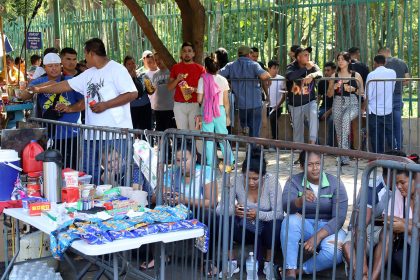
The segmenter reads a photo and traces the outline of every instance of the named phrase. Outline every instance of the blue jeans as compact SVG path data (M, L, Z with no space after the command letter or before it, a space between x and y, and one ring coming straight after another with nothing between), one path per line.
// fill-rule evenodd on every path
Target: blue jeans
M393 109L392 118L393 122L392 133L394 140L394 148L398 150L402 150L403 139L402 118L402 114L403 104L401 95L398 96L394 96L393 105Z
M331 113L325 121L326 127L326 144L330 146L333 146L334 144L334 138L335 134L334 127L333 115ZM321 107L319 108L318 117L319 119L324 115L327 110L326 107Z
M368 114L368 129L371 147L371 151L375 153L385 153L385 141L387 145L387 150L392 150L393 146L393 136L392 131L393 127L392 122L392 113L384 116L380 116L373 114Z
M304 227L302 230L302 217L299 215L293 214L287 216L283 221L281 228L281 244L283 255L286 261L285 269L297 269L298 256L299 250L299 242L301 241L302 231L303 230L304 241L306 241L312 237L315 233L315 219L304 219ZM304 263L302 268L304 273L309 274L315 270L320 271L333 267L335 233L322 240L319 246L319 252L316 258L316 267L313 256ZM342 243L346 235L344 231L341 228L338 233L338 237L337 244ZM342 251L338 247L336 258L336 265L340 264L342 261ZM317 227L318 231L328 222L320 220ZM287 220L289 220L288 228L286 228L287 224ZM286 242L286 236L288 236L287 243Z
M125 159L127 147L127 139L117 139L115 140L84 140L83 159L83 172L92 175L92 183L97 185L101 184L101 164L104 168L108 168L108 172L111 172L110 169L115 167L115 163L119 164L118 165L118 174L116 174L114 169L114 174L118 177L118 181L120 181L121 177L124 177L125 165L126 167ZM113 150L117 152L117 153L112 154L111 151Z
M216 118L213 118L212 122L208 123L202 121L202 131L205 132L215 133L222 134L229 134L226 125L226 112L224 106L220 106L220 116ZM212 140L206 142L206 164L211 167L213 162L213 157L214 145ZM231 149L229 145L229 154L227 154L230 158L229 164L234 164L234 157ZM225 151L223 143L219 143L222 152L223 158L225 155ZM226 158L225 160L226 164L228 163ZM217 166L217 161L214 165Z
M249 136L252 137L259 137L261 127L262 123L262 105L261 107L248 109L239 109L239 113L240 123L242 128L248 127L249 131Z

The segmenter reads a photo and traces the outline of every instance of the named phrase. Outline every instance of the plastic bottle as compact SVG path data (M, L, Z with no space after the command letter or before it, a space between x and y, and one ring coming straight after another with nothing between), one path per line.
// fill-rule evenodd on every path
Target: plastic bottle
M246 260L246 264L247 280L254 280L252 279L258 280L258 264L254 256L253 252L250 252L248 257Z
M38 161L34 158L40 153L44 152L44 149L38 144L36 140L31 140L31 141L24 149L22 153L22 157L23 169L24 173L36 172L40 172L43 171L43 163L42 161Z

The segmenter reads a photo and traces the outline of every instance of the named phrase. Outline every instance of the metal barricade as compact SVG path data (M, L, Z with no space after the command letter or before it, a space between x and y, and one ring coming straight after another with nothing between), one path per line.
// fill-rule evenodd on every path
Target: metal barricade
M282 263L281 258L289 255L280 241L277 225L282 225L281 230L285 227L282 240L287 244L289 236L289 220L282 217L291 215L294 201L290 199L290 193L281 190L295 179L298 173L300 180L310 177L308 164L303 164L300 171L294 165L296 149L319 153L318 169L321 173L325 171L331 182L342 182L344 192L348 192L349 205L354 205L361 174L357 171L366 164L366 160L373 160L381 158L409 162L405 158L307 144L228 135L217 135L193 131L184 131L172 129L164 132L160 148L161 158L166 157L171 150L174 165L169 166L161 162L159 166L158 188L156 195L158 204L170 204L183 203L189 206L193 217L199 219L208 226L210 234L209 252L205 254L194 252L192 242L183 242L179 250L174 250L171 259L177 260L175 266L170 266L174 275L180 270L189 277L200 280L209 272L216 272L212 277L217 278L220 272L222 277L230 278L232 272L240 271L239 279L246 277L245 266L246 252L252 251L260 260L259 267L266 272L270 271L277 276L277 267L282 267L285 277L286 259ZM333 229L326 245L331 245L330 265L324 275L315 269L304 270L306 262L312 258L314 265L323 263L323 259L316 250L308 254L304 249L306 243L299 247L297 263L299 268L298 275L299 280L306 273L312 274L314 280L321 275L333 279L344 275L344 266L339 265L342 261L342 246L344 234L341 228L348 223L351 211L344 211L348 206L339 209L337 203L330 214L336 217L339 213L345 220L345 224ZM301 212L302 222L309 220L315 225L315 233L325 225L325 210L318 204L314 208ZM335 157L347 156L355 158L350 167L335 166ZM256 216L252 211L238 217L236 204L242 204L245 209L255 209ZM205 146L210 142L212 150L210 164L206 166L208 151ZM266 197L270 195L275 198L270 200L272 211L266 211L267 201ZM271 223L267 234L266 212L270 212ZM250 202L247 198L251 192L255 192L257 200ZM306 241L310 239L300 231L298 239ZM198 140L204 143L200 151L196 149ZM224 147L224 152L217 154L217 145ZM229 146L234 156L234 165L231 164ZM268 244L269 244L265 255L259 249ZM302 158L306 163L312 154L308 153ZM282 214L276 219L276 212L281 209ZM322 194L321 198L328 199L329 195ZM264 156L268 159L268 165L263 161ZM190 187L184 183L189 180ZM337 190L338 196L343 189ZM246 219L247 214L253 219ZM263 237L261 231L268 235ZM241 169L244 163L246 168ZM199 153L201 158L196 158ZM256 164L258 168L255 173ZM271 193L267 194L269 188Z
M374 79L367 82L366 89L367 104L366 109L366 126L368 129L368 143L367 147L369 151L377 152L381 153L387 150L397 149L406 151L408 153L420 153L420 142L419 119L418 112L413 111L413 101L416 94L418 97L418 90L420 78L397 78L395 79Z
M418 230L419 226L420 180L420 164L395 162L384 160L378 160L367 165L362 177L362 187L360 193L360 202L354 222L358 222L354 228L354 235L351 242L351 246L356 248L356 263L350 263L350 269L355 264L355 270L350 270L350 279L353 275L358 279L365 277L369 279L392 279L391 273L396 271L402 279L418 279L419 249ZM380 208L379 203L372 203L378 194L374 191L377 187L376 180L380 180L377 176L377 167L383 167L383 175L387 174L385 185L388 190L381 198L386 202L383 211L383 220L375 220L375 208ZM368 210L369 198L373 207ZM369 257L369 262L366 261L366 253ZM374 189L369 192L369 188Z
M197 279L222 277L237 279L239 267L239 279L245 279L247 251L258 257L261 273L286 276L286 257L296 253L297 275L301 280L304 274L311 274L313 279L324 277L335 279L344 275L342 260L343 229L349 224L351 211L345 211L345 222L329 230L329 238L324 245L330 245L328 264L320 273L316 267L324 263L322 253L316 251L306 252L308 238L302 230L296 235L289 230L298 224L295 218L293 225L287 217L300 217L301 227L308 221L313 224L313 231L318 233L332 217L325 217L325 210L320 203L310 206L305 191L300 195L303 205L299 211L293 209L296 198L292 199L291 187L302 185L316 169L320 174L318 186L324 186L323 175L344 188L337 188L337 197L346 192L346 209L361 211L356 205L359 182L363 179L359 171L364 169L368 160L382 159L409 162L409 160L401 157L324 146L231 135L224 135L171 129L162 133L143 131L93 127L36 119L30 121L78 128L78 164L83 167L84 136L95 132L100 139L127 139L126 155L114 155L125 169L125 186L131 186L133 144L136 138L147 139L151 147L157 149L157 188L149 194L149 206L182 203L191 209L191 216L207 225L210 237L208 252L203 253L195 249L194 241L180 241L167 246L166 279L183 278ZM136 270L144 260L146 266L151 260L155 260L155 269L146 269L146 275L156 274L159 266L159 250L154 245L124 253L122 259L124 267L128 262ZM117 146L112 140L99 145L106 159L112 152L112 148ZM297 249L282 245L299 236L302 244ZM331 209L330 215L343 217L344 210L336 203ZM345 156L353 158L349 166L336 165L336 159ZM295 166L298 152L303 150L308 152L299 159L305 162L300 168ZM357 253L351 256L349 264L360 262L359 247ZM319 192L317 199L332 199L329 195ZM362 185L361 197L365 196L366 185ZM308 260L313 262L312 270L308 268ZM112 138L100 137L104 133L108 133ZM150 167L152 162L142 162ZM359 204L366 205L366 198ZM320 241L314 236L315 244ZM286 187L291 191L283 192ZM296 185L296 178L301 178ZM280 274L278 267L283 269Z

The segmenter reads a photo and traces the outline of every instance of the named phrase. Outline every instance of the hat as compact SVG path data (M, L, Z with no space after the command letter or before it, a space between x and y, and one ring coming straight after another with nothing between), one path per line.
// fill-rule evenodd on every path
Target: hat
M247 46L242 45L242 47L241 45L238 49L238 56L245 56L250 54L251 53L251 49Z
M43 63L44 65L55 64L59 64L61 63L61 59L58 54L54 53L49 53L45 55L43 59Z
M153 53L149 50L145 50L142 55L142 59L143 59L149 56L153 56Z
M295 53L298 48L300 48L300 45L293 45L290 47L290 51L294 53Z
M295 50L295 58L297 58L298 54L302 52L307 51L309 53L313 52L312 51L312 46L311 48L310 46L305 48L299 47Z

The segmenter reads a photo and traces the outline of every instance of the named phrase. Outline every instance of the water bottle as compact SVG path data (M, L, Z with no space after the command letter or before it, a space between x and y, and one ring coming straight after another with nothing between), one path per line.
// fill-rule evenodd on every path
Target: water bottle
M254 256L253 252L250 252L248 257L246 261L246 268L247 276L247 280L253 280L253 279L257 280L258 278L258 264Z

